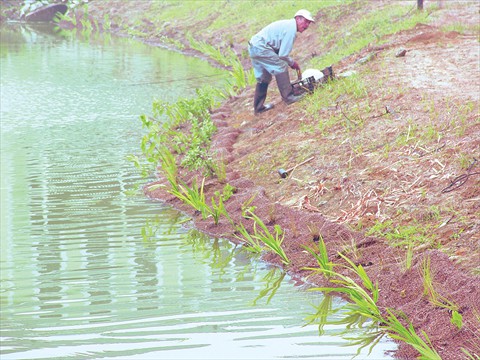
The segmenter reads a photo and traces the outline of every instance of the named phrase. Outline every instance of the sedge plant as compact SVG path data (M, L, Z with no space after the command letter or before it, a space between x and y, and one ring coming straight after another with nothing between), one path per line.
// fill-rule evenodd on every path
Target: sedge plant
M284 238L285 234L281 228L278 224L274 225L274 233L270 232L270 231L262 220L251 210L247 210L247 218L251 219L255 222L253 227L254 231L253 237L255 238L265 245L266 248L280 256L282 262L286 265L288 265L290 261L288 258L281 245L282 245Z
M254 253L260 253L263 249L263 247L261 243L257 238L250 234L243 224L244 223L240 223L235 225L235 231L241 235L234 234L234 236L240 240L245 241L248 245L246 248L247 251Z
M321 272L325 277L329 278L331 274L333 267L333 263L329 259L325 243L323 237L320 235L318 235L318 252L314 249L307 246L301 246L314 257L318 264L319 268L315 268L307 267L303 268L306 270L310 270L316 272ZM328 271L321 271L326 270Z
M417 359L428 360L441 360L440 356L433 346L427 334L422 330L422 334L425 340L416 333L413 325L403 313L398 312L398 315L404 319L408 324L408 326L403 325L403 324L392 309L386 308L387 314L384 319L385 325L383 327L389 334L391 338L407 343L420 353L420 357Z
M364 317L371 319L378 323L380 328L384 333L388 333L392 338L400 340L413 346L420 354L420 359L425 359L441 360L440 356L433 347L426 333L422 331L423 339L415 330L413 325L403 313L387 308L383 312L377 304L379 297L379 292L378 283L372 281L362 266L358 265L339 252L338 255L346 261L346 265L337 265L345 268L361 280L361 285L351 277L346 275L341 274L335 270L335 267L331 270L319 268L318 271L326 273L330 282L337 287L319 287L309 289L312 291L321 291L327 293L333 292L344 293L352 302L346 305L347 315L358 321L363 321ZM353 344L365 346L370 342L372 348L379 340L379 333L377 331L372 335L351 343ZM407 326L402 323L406 322ZM399 318L403 318L403 322Z
M179 188L178 187L178 168L176 163L175 156L170 152L168 148L163 147L159 155L161 163L161 167L164 175L170 184L172 190L178 192Z
M231 223L233 222L225 208L223 200L223 195L218 191L214 193L217 198L217 200L215 200L215 196L211 198L212 207L210 208L207 207L207 210L214 220L215 225L217 225L221 216L223 215Z
M451 323L459 329L461 329L463 325L463 320L462 316L459 312L459 306L455 303L444 296L438 293L433 283L433 276L431 271L430 262L430 257L426 257L423 262L422 267L423 284L424 290L423 294L428 297L429 301L435 306L448 309L451 313Z
M203 178L202 182L200 187L197 186L195 178L192 182L191 188L184 182L180 181L177 188L170 188L169 192L185 203L201 213L204 220L210 212L205 200L204 187L205 178Z

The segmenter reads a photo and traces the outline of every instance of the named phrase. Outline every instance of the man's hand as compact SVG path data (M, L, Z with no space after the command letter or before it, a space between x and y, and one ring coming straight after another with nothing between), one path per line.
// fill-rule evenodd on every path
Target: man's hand
M295 70L300 71L300 67L296 61L294 61L292 65L290 67Z
M295 70L296 70L297 76L299 81L302 77L302 73L300 67L296 61L294 61L292 65L290 67Z

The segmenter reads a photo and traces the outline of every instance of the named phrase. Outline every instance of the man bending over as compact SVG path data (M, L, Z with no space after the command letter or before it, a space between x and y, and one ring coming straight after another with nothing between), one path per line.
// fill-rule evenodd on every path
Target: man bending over
M301 99L301 96L294 96L287 67L300 71L298 63L288 56L292 50L296 37L296 33L305 31L314 20L310 12L306 10L302 9L295 14L293 19L275 21L264 28L250 39L249 44L249 53L257 82L254 97L254 113L257 114L267 111L273 108L273 104L264 104L266 97L269 84L274 75L283 101L288 104L293 103Z

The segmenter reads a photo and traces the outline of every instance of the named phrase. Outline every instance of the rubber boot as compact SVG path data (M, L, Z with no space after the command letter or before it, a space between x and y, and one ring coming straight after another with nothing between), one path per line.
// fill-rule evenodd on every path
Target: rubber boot
M290 79L288 71L287 71L274 76L276 77L277 85L279 89L282 99L286 104L290 104L298 101L302 99L304 95L301 95L297 96L293 94L293 88L290 82Z
M254 100L254 114L256 115L267 111L273 108L273 104L264 104L267 94L269 83L261 82L262 83L257 83L255 91Z

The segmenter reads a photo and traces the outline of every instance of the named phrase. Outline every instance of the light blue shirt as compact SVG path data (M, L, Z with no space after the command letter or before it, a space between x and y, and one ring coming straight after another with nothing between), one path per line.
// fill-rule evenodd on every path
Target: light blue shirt
M297 28L296 21L294 18L287 20L281 20L271 23L251 38L250 42L251 46L266 50L269 49L274 51L278 55L280 59L285 61L290 66L294 63L293 59L289 57L289 55L293 48L294 42L296 38Z

